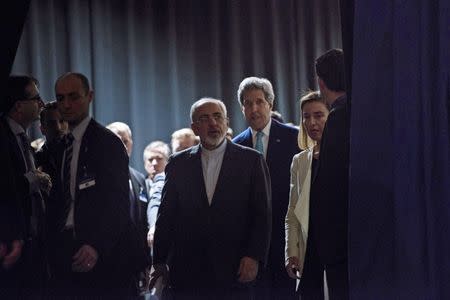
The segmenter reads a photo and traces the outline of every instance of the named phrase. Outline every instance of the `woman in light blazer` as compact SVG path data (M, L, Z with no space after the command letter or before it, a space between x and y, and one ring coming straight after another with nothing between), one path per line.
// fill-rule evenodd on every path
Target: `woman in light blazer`
M323 131L329 112L327 104L320 96L319 91L308 92L308 93L301 98L300 105L300 128L298 141L300 149L306 149L293 157L291 168L290 193L290 199L285 222L286 243L285 247L286 267L288 274L291 278L297 279L297 287L303 300L308 298L319 299L323 298L323 270L314 267L316 254L314 249L308 247L309 209L310 192L311 182L314 177L320 151L320 143Z

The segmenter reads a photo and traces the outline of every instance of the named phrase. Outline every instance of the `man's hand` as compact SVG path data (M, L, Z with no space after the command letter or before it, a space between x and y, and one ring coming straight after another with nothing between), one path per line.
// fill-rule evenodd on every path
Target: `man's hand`
M44 192L48 195L49 194L52 187L52 184L50 176L39 168L33 171L34 175L38 178L39 186L40 190Z
M169 270L167 265L165 264L156 264L152 266L150 277L149 286L149 290L153 289L159 277L160 278L161 277L163 286L167 285L169 278Z
M74 272L88 272L94 268L98 260L98 254L96 250L92 247L89 245L83 245L76 253L72 258L73 258L72 269Z
M7 245L4 243L0 243L0 259L2 259L1 266L6 270L11 268L19 259L22 253L23 241L21 240L13 240L11 243L11 249L9 253L7 251Z
M238 281L242 283L250 282L256 279L257 274L259 265L258 261L250 257L242 257L240 261L240 265L237 274L239 276Z
M285 265L286 270L289 276L290 277L294 279L299 279L299 275L298 277L297 273L300 272L299 260L298 257L292 256L294 257L290 257L286 260Z
M148 245L151 249L152 248L154 239L155 226L152 226L149 230L147 235L147 239Z

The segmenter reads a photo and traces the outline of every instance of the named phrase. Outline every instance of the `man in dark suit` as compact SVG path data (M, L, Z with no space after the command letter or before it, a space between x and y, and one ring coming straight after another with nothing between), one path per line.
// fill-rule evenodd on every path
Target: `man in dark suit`
M203 98L193 104L191 108L192 129L200 138L201 144L177 153L172 156L166 168L166 181L163 191L163 197L158 215L155 233L152 284L161 276L168 281L173 299L247 299L251 296L249 284L255 280L259 267L266 261L271 229L270 189L268 169L262 155L251 149L234 144L225 138L228 124L228 120L225 105L219 99Z
M322 136L317 174L313 180L310 196L310 224L308 236L308 247L315 249L317 254L314 269L320 268L326 271L327 281L330 299L348 299L347 239L348 179L349 119L345 88L345 76L344 55L341 49L332 49L317 58L315 67L321 94L331 107L329 115ZM307 288L303 288L304 292L303 298L307 299L312 298L317 300L317 295L312 294L314 290L310 293Z
M60 146L64 136L68 130L68 123L62 117L58 109L56 100L45 104L43 109L40 114L40 121L41 125L40 128L42 133L45 137L45 142L35 154L36 156L36 163L42 170L50 175L53 181L57 180L56 176L57 172L57 164L56 160L57 154L56 152Z
M37 80L29 76L10 76L7 85L6 98L2 99L1 108L2 115L0 119L0 160L1 172L0 189L1 193L0 202L0 299L24 299L42 296L42 290L45 279L45 260L43 248L44 205L41 194L48 194L51 187L50 175L36 169L34 158L26 131L33 121L37 120L43 103L39 95Z
M242 81L238 90L238 100L249 127L233 139L234 142L248 147L254 148L264 154L269 170L271 179L272 201L272 221L273 225L268 263L267 268L261 272L260 280L257 285L257 291L258 299L295 299L295 281L289 278L284 267L284 249L285 245L284 222L289 202L290 170L293 156L300 151L297 144L298 128L283 124L271 118L271 111L273 107L274 95L272 84L266 78L249 77Z
M56 80L55 90L59 110L69 125L69 132L66 136L66 146L60 153L58 160L61 167L57 182L48 203L48 225L50 244L51 269L53 277L52 292L57 296L72 295L84 298L89 296L102 297L110 296L125 298L136 296L137 290L135 274L146 265L146 254L140 239L138 231L129 214L128 156L120 139L113 133L89 117L89 106L93 99L93 92L86 77L79 73L66 73Z
M132 220L136 225L142 238L142 242L145 248L147 245L147 235L149 228L147 218L147 207L149 203L145 179L144 175L129 165L129 185L130 215ZM130 128L126 123L120 122L114 122L106 126L106 127L118 136L122 141L129 158L132 152L133 146L132 132ZM147 278L149 266L140 273L139 284L140 293L145 293L148 283Z
M147 233L148 229L147 214L148 199L147 195L145 179L144 175L129 165L129 183L130 191L129 195L130 203L130 215L135 224L137 225L143 237L144 244L147 244ZM118 136L123 143L129 158L133 148L133 142L131 129L128 125L122 122L114 122L106 126L106 127Z

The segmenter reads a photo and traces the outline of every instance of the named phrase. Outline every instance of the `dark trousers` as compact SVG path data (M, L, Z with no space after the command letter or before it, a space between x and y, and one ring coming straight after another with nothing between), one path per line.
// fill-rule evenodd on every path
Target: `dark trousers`
M137 296L137 278L132 274L118 272L105 263L100 256L94 268L88 272L73 272L72 269L73 256L82 245L78 241L73 238L73 233L70 229L57 235L54 241L52 242L53 248L51 252L50 266L51 276L49 283L49 290L48 294L50 299L135 299Z
M348 272L348 265L347 260L331 265L326 265L327 285L328 283L329 296L330 300L345 300L349 299L349 295Z
M4 300L9 299L43 299L48 277L46 261L42 242L37 239L30 239L23 245L21 257L15 265L10 270L4 270L0 266L0 299Z
M317 254L317 251L314 243L312 239L308 237L307 248L304 263L304 265L299 287L301 298L303 300L324 300L324 283L323 276L324 268Z
M319 257L318 254L314 239L308 237L307 248L306 252L303 272L299 287L301 298L303 300L324 300L324 269L326 272L326 276L330 300L344 300L349 299L348 288L348 269L346 260L335 264L324 266Z
M168 288L164 288L162 295L162 300L251 300L256 299L252 293L251 287L227 288L209 288L207 286L200 288L184 289Z
M280 253L279 255L270 255L268 264L265 268L260 264L255 289L256 299L261 300L277 300L281 299L286 300L297 300L298 296L295 290L297 281L289 277L285 269L284 262L284 253Z

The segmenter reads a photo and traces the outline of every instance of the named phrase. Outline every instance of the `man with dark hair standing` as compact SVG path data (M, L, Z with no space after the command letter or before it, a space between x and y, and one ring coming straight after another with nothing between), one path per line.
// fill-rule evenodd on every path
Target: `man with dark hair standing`
M58 108L62 116L69 124L69 132L66 136L65 147L59 154L58 178L48 204L49 210L48 224L52 279L52 291L56 297L71 295L84 299L88 297L117 297L125 299L137 295L137 272L146 265L146 253L135 225L131 220L129 208L128 156L120 139L112 132L99 124L89 116L89 106L93 99L93 92L86 77L79 73L67 73L56 79L55 90Z
M40 128L42 133L45 137L45 142L36 153L36 162L38 166L42 168L44 172L48 173L55 182L57 170L56 161L57 151L60 146L63 136L68 132L68 123L62 117L58 109L56 100L45 104L43 109L40 114L40 120L41 124Z
M0 165L2 169L2 177L0 181L1 190L0 205L0 299L27 299L31 297L39 298L42 294L43 283L45 279L45 263L43 247L44 211L44 205L41 192L47 195L51 187L51 181L49 175L37 169L26 131L33 122L38 119L43 102L39 95L37 80L29 76L10 76L8 80L6 98L2 100L1 107L2 115L0 121Z
M317 174L313 179L310 197L310 214L308 240L308 249L316 249L317 256L304 259L312 264L304 266L304 271L316 269L325 270L330 299L348 299L347 235L348 179L349 122L345 83L345 69L343 52L339 49L332 49L317 58L315 67L319 86L321 94L331 108L323 133L320 150ZM303 286L302 299L318 299L317 296L323 297L323 288L314 283L321 282L323 287L323 272L318 272L315 279L311 278L310 282L300 281ZM307 251L307 256L312 253Z
M262 268L257 287L257 299L283 299L287 300L299 298L295 295L295 281L289 278L284 268L284 249L285 245L284 222L289 202L290 174L290 168L293 156L300 151L297 141L298 129L279 122L271 117L275 97L272 85L268 79L255 77L248 77L241 82L237 93L238 101L249 127L233 139L235 143L255 149L262 153L267 163L270 172L272 196L272 221L273 227L267 268Z

